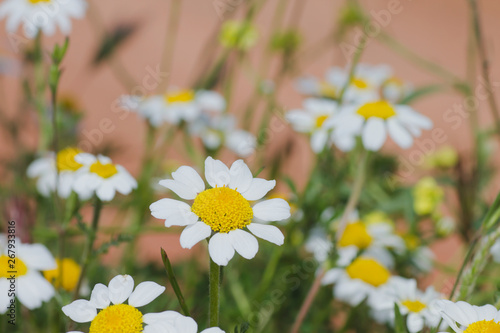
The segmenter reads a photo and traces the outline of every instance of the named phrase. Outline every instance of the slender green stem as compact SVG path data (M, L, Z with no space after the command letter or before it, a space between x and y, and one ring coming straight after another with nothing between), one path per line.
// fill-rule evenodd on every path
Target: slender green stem
M182 293L176 278L171 264L167 254L165 250L161 247L161 253L162 259L166 272L167 276L172 287L176 295L184 315L189 316L190 316L190 313L185 301L184 297Z
M80 289L86 274L89 265L92 258L92 254L93 248L97 233L100 214L101 214L102 205L102 201L95 195L94 210L93 217L92 221L91 228L88 232L86 245L82 259L81 268L81 272L78 281L77 285L74 291L73 298L76 299L78 298Z
M219 326L219 321L220 299L220 279L221 267L218 265L210 258L209 284L209 327L215 327Z

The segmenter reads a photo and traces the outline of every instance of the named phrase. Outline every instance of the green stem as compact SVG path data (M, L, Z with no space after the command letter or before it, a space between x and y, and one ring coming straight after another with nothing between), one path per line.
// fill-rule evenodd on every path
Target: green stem
M209 284L209 327L215 327L219 326L219 320L220 298L220 279L221 267L218 265L210 258Z
M87 241L86 247L82 259L81 267L81 272L78 281L77 285L74 291L73 298L76 299L78 298L80 289L86 274L89 265L92 258L92 252L97 233L99 220L100 215L102 207L102 202L96 195L95 197L94 210L91 228L88 232Z
M179 286L176 278L171 264L167 254L165 250L161 247L161 253L162 259L166 272L167 276L172 287L176 295L182 310L185 316L190 316L190 313L185 301L184 297Z

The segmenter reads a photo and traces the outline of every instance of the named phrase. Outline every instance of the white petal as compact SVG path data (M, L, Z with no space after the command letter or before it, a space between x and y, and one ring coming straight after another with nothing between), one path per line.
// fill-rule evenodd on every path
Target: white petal
M120 304L127 300L131 294L134 287L134 282L133 278L129 275L117 275L108 283L109 297L113 304Z
M110 305L109 292L107 286L104 285L100 283L99 283L94 286L94 287L91 294L90 301L95 307L99 309L103 309L109 306Z
M224 333L226 332L217 327L211 327L213 328L208 328L202 331L201 333Z
M128 302L128 304L137 308L145 305L151 302L159 296L165 291L165 287L158 284L154 282L149 281L145 281L138 285L130 296Z
M2 296L1 298L0 296L0 314L2 314L6 312L8 307L10 304L11 297L8 296L9 292L8 291L10 287L10 282L5 278L0 278L0 292Z
M183 248L189 249L202 240L209 237L212 231L210 227L203 222L197 222L197 223L190 225L185 228L181 234L180 239L180 243Z
M292 110L285 115L285 119L293 126L294 130L298 132L307 133L311 131L314 127L314 119L309 113L302 110Z
M251 201L258 200L262 199L268 192L274 188L276 184L276 180L267 180L260 178L254 178L249 188L244 192L240 192L244 198Z
M45 246L41 244L23 244L19 246L18 255L29 268L39 270L50 270L56 268L56 262L49 250Z
M230 175L230 179L229 186L232 189L237 189L241 193L247 191L250 186L252 182L253 178L252 174L250 170L243 160L240 159L234 162L231 167L229 171Z
M86 300L77 300L68 305L62 307L62 310L65 315L69 317L74 321L78 323L82 323L89 322L93 320L97 314L97 310L94 305L90 302Z
M191 207L186 203L177 200L169 199L161 199L150 205L151 214L156 218L161 219L165 219L165 226L170 227L175 225L178 226L184 226L196 223L199 217L191 211Z
M277 245L282 245L284 242L284 236L280 229L275 226L271 225L267 225L256 223L250 223L247 227L254 235Z
M255 217L261 220L266 221L278 221L286 219L290 217L290 207L288 203L284 200L279 198L274 198L276 199L271 199L260 202L253 206L253 212Z
M228 167L225 164L218 160L214 160L210 155L205 161L205 176L207 181L211 187L221 187L229 184L230 180L230 176Z
M172 174L173 179L186 185L197 193L202 192L205 188L205 184L203 180L197 172L192 168L188 166L181 166L174 172Z
M188 333L197 333L198 329L198 326L196 322L190 317L184 316L180 315L182 316L178 316L175 320L174 325L177 330L177 332Z
M258 250L258 244L257 240L254 236L249 233L245 231L240 229L236 229L231 231L228 233L231 238L234 249L243 257L247 259L251 259L254 258Z
M195 188L187 185L179 181L174 180L170 179L165 179L167 180L161 180L158 184L169 189L183 199L190 200L192 200L196 198L197 194L197 192Z
M104 181L102 185L96 190L96 193L97 197L103 201L110 201L114 198L115 194L115 190L109 180L108 181Z
M316 131L311 135L310 142L312 150L316 153L321 153L325 148L325 146L328 140L328 132L325 130L320 130Z
M217 233L212 236L209 242L209 250L210 256L214 262L220 266L226 266L230 260L234 255L235 251L229 235L225 233Z
M422 316L415 313L410 313L407 318L407 327L410 333L414 333L419 332L423 329L424 325L424 319Z
M165 311L158 313L149 313L144 315L143 318L144 323L149 324L151 324L159 322L167 322L173 325L175 321L178 317L182 316L179 312L168 310L170 311Z
M362 140L364 147L368 150L374 151L378 151L382 147L386 140L387 133L386 132L385 123L383 119L377 117L373 117L368 119L362 133Z
M396 118L392 118L387 120L387 126L388 132L390 136L401 148L406 149L410 148L413 143L413 138L403 126L399 122Z

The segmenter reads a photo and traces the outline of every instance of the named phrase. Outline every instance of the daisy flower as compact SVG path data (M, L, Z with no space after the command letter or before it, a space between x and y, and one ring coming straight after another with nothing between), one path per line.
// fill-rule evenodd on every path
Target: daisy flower
M322 280L322 285L334 284L334 297L347 303L354 307L359 304L366 299L370 305L370 299L379 288L391 282L392 278L388 269L375 259L362 256L356 258L344 268L338 267L328 270ZM352 257L356 253L350 253ZM341 258L340 261L346 261Z
M237 129L235 123L235 119L232 115L215 113L203 112L197 119L190 123L188 129L190 134L194 137L199 137L206 148L210 150L217 150L223 145L241 157L247 157L254 153L256 145L256 140L255 136L248 132L243 130Z
M86 153L76 155L75 160L85 166L79 173L73 187L75 192L84 197L89 197L95 193L98 198L103 201L109 201L113 199L116 192L126 195L137 187L137 182L128 172L123 166L112 163L111 159L102 155L96 156Z
M283 245L284 237L281 231L276 227L264 223L268 221L279 221L290 217L290 207L286 201L278 198L262 201L252 206L250 202L262 199L269 191L275 187L276 182L253 177L249 167L241 160L235 161L230 168L218 160L208 157L205 162L205 177L211 188L206 189L204 181L192 167L182 166L172 173L172 179L162 180L159 184L171 190L181 198L185 200L194 200L191 206L185 202L171 199L162 199L154 203L149 207L154 218L165 219L165 227L178 226L186 226L180 237L180 243L183 248L191 248L200 241L210 237L208 248L210 256L214 262L224 267L234 255L236 250L243 258L252 259L258 251L258 243L254 235L278 245Z
M27 171L28 178L36 178L37 180L36 186L39 193L43 196L48 197L55 190L57 182L58 195L63 198L68 198L71 193L75 181L78 175L77 171L81 169L83 165L75 160L76 155L77 155L83 151L73 147L68 147L58 152L56 160L54 157L54 153L52 152L45 157L38 158L29 165Z
M15 296L24 306L30 310L41 307L43 302L47 302L54 296L55 291L52 285L42 276L41 271L55 268L56 263L52 255L44 245L40 244L25 244L21 243L20 239L16 238L11 235L0 234L0 313L4 314L13 300L9 295L9 291L13 282L17 284ZM11 247L9 251L9 244L15 244L15 254Z
M177 125L182 121L190 122L194 120L204 111L218 113L222 112L226 108L226 103L223 97L217 92L202 90L198 91L190 90L174 90L161 95L156 95L144 97L125 95L120 97L119 103L122 108L129 111L135 112L149 121L152 126L158 127L166 123L170 124Z
M308 98L303 103L304 109L297 109L289 111L286 115L285 118L297 132L306 133L310 135L310 143L312 148L315 153L319 153L324 150L327 145L335 144L340 150L347 151L353 148L355 141L352 135L339 136L332 126L324 126L329 123L326 121L338 112L338 106L336 102L328 99Z
M493 305L475 306L465 302L461 301L455 303L448 300L440 300L435 303L435 307L442 317L456 333L461 333L465 332L469 333L492 332L496 332L500 331L500 313Z
M395 319L394 304L397 304L402 315L407 317L406 324L410 333L415 333L420 331L425 327L436 327L440 321L440 315L434 309L434 302L443 299L442 295L434 290L432 286L428 287L424 293L417 288L417 282L413 279L407 279L397 276L392 278L391 282L378 290L370 300L370 305L373 310L373 315L378 322L394 325ZM442 325L439 329L445 329L447 325Z
M22 23L25 36L29 38L34 38L39 31L48 36L53 35L58 27L64 35L68 35L71 31L71 19L80 19L84 17L87 7L87 2L84 0L5 0L0 5L0 18L6 18L6 29L11 32L15 32Z
M337 129L340 135L357 135L361 136L363 146L368 150L377 151L382 147L386 140L388 134L401 148L405 149L410 148L413 144L413 137L418 137L423 129L427 130L431 129L433 125L430 119L413 110L410 106L404 105L394 105L385 100L371 100L373 101L356 104L351 104L343 106L338 114L328 120L329 124Z
M308 252L313 254L314 258L320 263L324 262L327 260L330 253L333 247L333 243L328 239L327 235L324 230L320 227L316 227L312 229L310 234L305 243L305 248Z

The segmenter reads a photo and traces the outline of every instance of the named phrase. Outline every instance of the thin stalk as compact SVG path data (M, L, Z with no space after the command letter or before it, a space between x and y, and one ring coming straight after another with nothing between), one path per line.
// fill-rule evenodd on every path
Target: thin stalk
M210 258L209 283L209 327L215 327L219 326L219 321L220 299L220 277L221 267L218 265Z
M490 64L488 59L483 37L481 27L478 5L476 0L469 0L469 4L471 8L473 19L473 28L476 44L478 51L479 58L481 63L481 70L484 81L485 86L488 93L488 101L490 108L492 114L495 121L495 125L497 133L500 137L500 115L495 97L494 96L489 71L490 73Z
M161 248L161 253L162 259L166 272L167 276L172 287L176 295L184 315L186 316L190 316L190 313L185 301L184 297L179 286L169 259L168 256L163 248Z
M167 30L165 36L164 47L161 61L160 66L161 71L169 74L161 83L158 88L159 92L164 92L168 88L169 78L171 77L170 73L173 60L173 56L174 52L176 39L179 25L182 0L172 0L171 7L169 12L168 25Z
M345 92L350 85L354 77L356 67L360 59L366 44L366 39L364 36L360 41L355 53L354 52L353 58L349 72L348 80L347 80L342 89L339 95L338 99L338 103L340 104L345 93Z
M100 199L96 196L95 196L93 217L92 221L91 228L88 232L87 241L83 256L81 265L82 269L73 295L73 299L77 299L79 295L80 290L91 260L93 248L97 233L99 220L100 215L102 207L102 203Z

